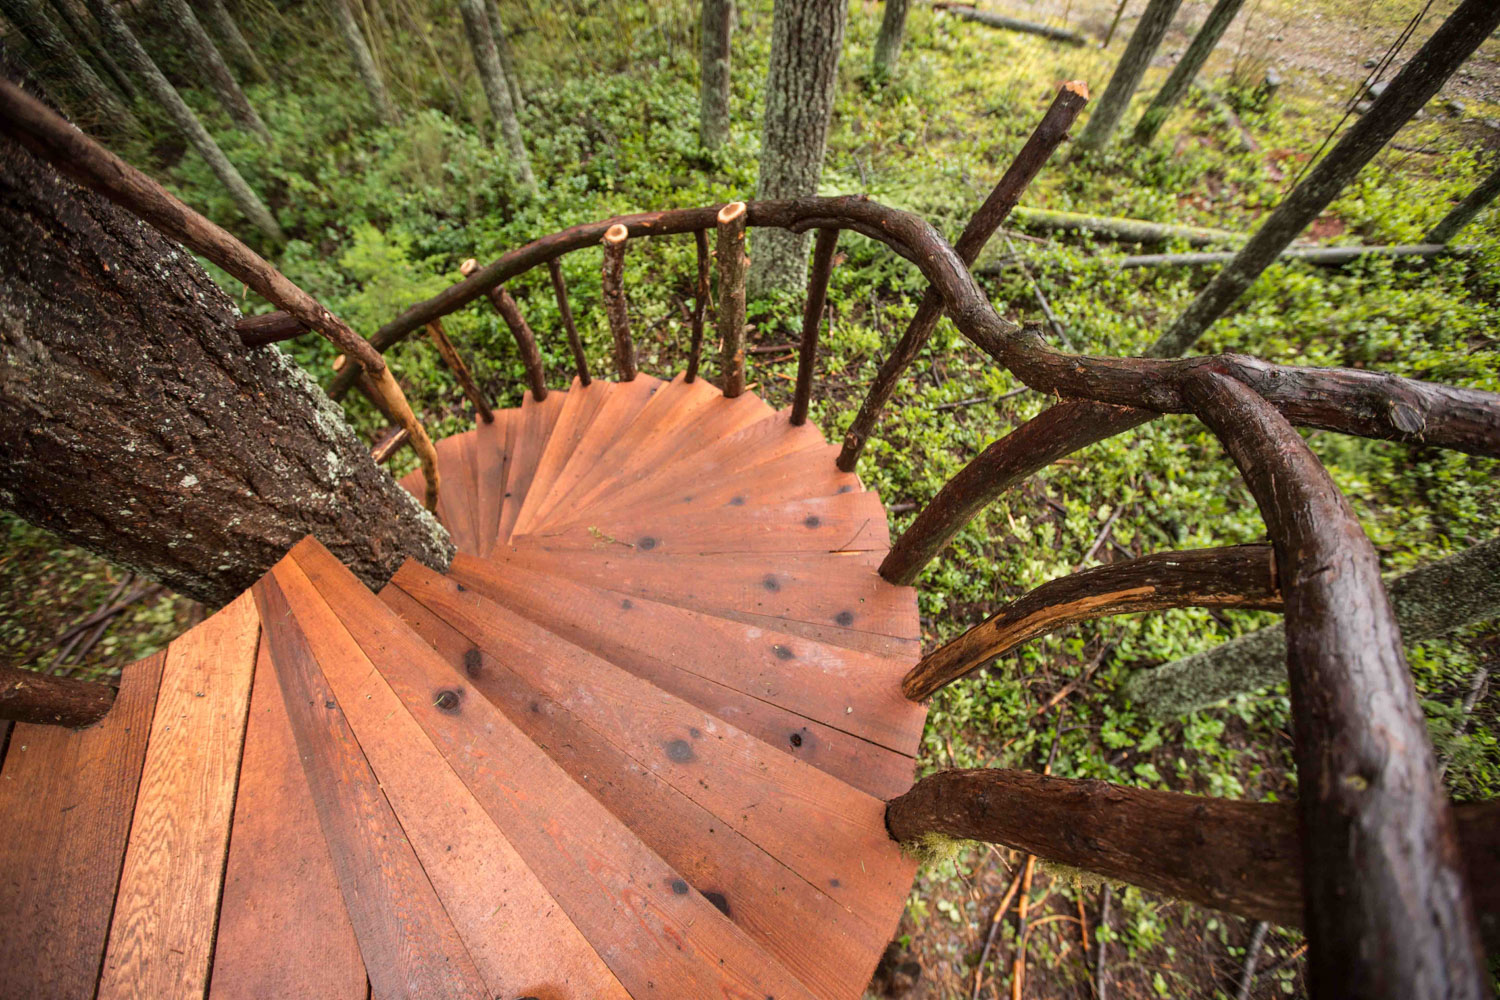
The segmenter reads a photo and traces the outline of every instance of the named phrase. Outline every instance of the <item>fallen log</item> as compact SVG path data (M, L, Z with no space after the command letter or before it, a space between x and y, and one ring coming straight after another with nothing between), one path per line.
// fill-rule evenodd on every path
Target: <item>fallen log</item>
M1037 209L1018 206L1011 212L1011 219L1024 230L1046 232L1086 232L1120 242L1156 244L1182 240L1195 247L1242 243L1248 238L1245 234L1212 228L1153 222L1126 218L1094 216L1078 213Z
M1281 260L1300 260L1318 266L1339 267L1369 256L1428 259L1444 255L1465 255L1476 251L1472 245L1446 246L1439 244L1405 244L1400 245L1313 247L1292 247L1282 253ZM1096 258L1103 265L1124 269L1162 267L1203 267L1226 263L1234 257L1234 251L1198 251L1194 252L1108 256ZM1022 265L1019 255L1008 255L977 267L975 273L986 276L997 276ZM1033 266L1039 261L1032 259Z
M1077 46L1087 45L1087 39L1079 33L1066 29L1008 17L981 10L969 5L948 3L934 3L933 8L993 28L1037 35L1055 41Z

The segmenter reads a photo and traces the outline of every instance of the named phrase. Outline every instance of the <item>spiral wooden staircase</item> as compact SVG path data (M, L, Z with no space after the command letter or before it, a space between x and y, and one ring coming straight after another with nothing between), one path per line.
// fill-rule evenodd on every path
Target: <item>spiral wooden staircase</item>
M247 595L124 676L118 705L96 728L17 727L0 784L0 909L17 920L0 939L0 996L89 996L102 953L98 996L347 997L376 997L858 997L895 928L915 871L884 830L885 801L910 787L925 710L901 696L900 680L919 655L914 592L877 576L889 540L880 500L834 466L832 450L812 425L794 426L751 393L729 400L707 383L638 376L633 382L576 384L437 444L444 484L439 514L460 548L447 575L409 562L377 597L312 537L304 540ZM66 843L62 865L22 854Z

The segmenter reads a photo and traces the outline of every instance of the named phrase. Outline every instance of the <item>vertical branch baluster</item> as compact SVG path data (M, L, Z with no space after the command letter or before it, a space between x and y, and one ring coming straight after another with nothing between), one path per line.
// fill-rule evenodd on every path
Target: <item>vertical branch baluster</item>
M986 200L967 225L953 249L966 264L972 264L991 235L1000 226L1056 147L1067 137L1069 127L1088 100L1088 89L1082 82L1074 81L1062 86L1048 111ZM844 472L853 471L883 408L893 394L898 379L919 354L944 312L943 297L934 289L928 290L903 336L882 365L844 439L837 465Z
M614 343L615 362L621 381L633 381L637 374L635 350L630 334L628 311L623 285L624 256L629 235L628 229L623 224L615 224L608 229L603 238L602 288L607 315Z
M710 290L710 260L708 234L706 230L696 230L695 234L698 268L692 324L690 354L684 380L690 383L696 379L701 357L704 322Z
M517 304L503 286L496 286L487 290L486 294L493 307L501 316L515 339L533 396L538 401L545 399L547 394L543 361L533 333L521 313ZM471 258L461 263L460 272L466 277L478 268L477 260Z
M826 302L827 292L839 231L833 228L820 228L817 234L803 318L803 327L799 356L797 380L790 422L796 427L806 422L812 388L817 346Z
M717 217L717 250L720 280L717 326L721 342L721 359L720 366L724 381L723 394L726 398L735 398L745 390L744 338L746 307L745 279L747 259L744 246L747 215L745 202L732 202L722 207Z
M486 399L456 347L446 335L440 320L435 319L427 324L429 337L437 348L444 361L453 372L462 390L484 423L492 423L494 419L493 413Z
M586 355L573 318L559 262L555 257L547 262L556 299L571 352L574 358L576 372L581 386L588 386L591 382Z

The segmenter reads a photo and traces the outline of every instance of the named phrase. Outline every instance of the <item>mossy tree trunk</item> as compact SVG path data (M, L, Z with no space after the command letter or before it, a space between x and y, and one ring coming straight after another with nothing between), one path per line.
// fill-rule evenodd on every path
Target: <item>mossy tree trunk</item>
M1189 87L1246 0L1218 0L1164 84L1153 98L1136 127L1133 136L1135 142L1144 145L1151 143L1163 123Z
M700 27L700 142L707 150L719 149L729 138L729 121L731 42L735 16L735 0L703 0Z
M910 0L886 0L881 24L874 47L873 68L877 78L885 79L893 74L897 65L903 42Z
M103 81L51 21L39 0L0 0L0 9L35 49L45 63L47 69L65 88L64 93L75 93L86 103L86 107L74 107L75 116L85 120L137 129L139 124L121 99Z
M270 141L270 132L235 79L223 57L199 21L186 0L164 0L165 9L177 24L195 68L208 82L233 121L241 127L255 133L263 140Z
M774 6L771 48L756 199L764 200L815 196L821 173L836 91L837 73L847 15L847 0L779 0ZM809 234L796 234L776 229L757 230L752 239L749 281L751 294L797 289L806 281Z
M229 51L231 57L252 80L263 83L269 82L270 77L264 66L246 39L222 0L196 0L198 7L222 43Z
M333 0L332 6L343 40L363 85L380 120L386 125L398 125L402 119L399 111L392 101L351 5L354 0Z
M515 165L516 174L523 187L534 192L536 183L511 94L499 57L488 12L484 0L459 0L458 4L469 40L471 49L492 116Z
M1107 87L1075 143L1077 150L1088 151L1100 149L1107 145L1123 117L1180 5L1181 0L1151 0L1114 69Z
M1500 168L1497 168L1444 217L1424 238L1424 243L1446 245L1488 205L1500 194Z
M86 10L81 7L81 0L52 0L51 5L62 21L91 55L96 65L104 70L120 94L130 101L134 101L139 95L133 83L103 46Z
M143 82L148 92L225 187L236 206L255 227L277 244L284 242L285 236L276 220L147 53L108 0L87 0L91 11L103 30L108 43Z
M441 526L374 462L339 410L306 375L275 348L247 349L238 342L235 305L184 250L121 209L60 176L9 138L0 139L0 222L9 237L0 243L0 425L0 504L59 537L211 605L220 605L246 589L305 534L314 533L371 586L381 586L407 556L442 569L452 557L452 546Z
M519 113L525 109L525 99L517 66L509 42L508 35L495 0L488 0L486 7L488 13L496 48L515 110Z

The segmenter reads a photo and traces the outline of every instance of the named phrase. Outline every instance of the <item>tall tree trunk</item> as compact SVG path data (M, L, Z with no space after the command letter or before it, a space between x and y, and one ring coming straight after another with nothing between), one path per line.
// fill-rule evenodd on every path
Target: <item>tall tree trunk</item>
M78 114L78 118L110 124L119 123L131 129L139 129L139 123L118 96L107 86L54 25L38 0L0 0L0 9L16 26L46 62L48 71L60 81L67 92L77 92L88 104L87 114Z
M1149 144L1196 76L1246 0L1218 0L1163 86L1156 94L1139 121L1133 135L1134 141L1142 145Z
M278 244L284 242L285 237L279 225L259 197L249 186L196 116L147 53L108 0L87 0L90 10L103 29L107 41L143 82L147 90L224 185L236 206L253 225Z
M735 17L735 0L703 0L700 27L701 40L700 59L700 141L704 148L711 150L720 148L729 138L729 121L731 41Z
M1098 150L1108 144L1164 37L1180 5L1181 0L1151 0L1115 68L1103 96L1095 106L1082 132L1076 140L1076 147L1081 151Z
M498 55L491 24L484 0L458 0L473 55L492 116L515 164L518 179L527 190L536 191L536 183L509 88Z
M774 7L772 36L757 190L758 200L804 197L816 194L826 150L827 134L836 95L837 73L847 15L847 0L778 0ZM806 281L809 234L795 234L777 229L758 230L753 239L749 280L751 295L777 289L792 290Z
M1162 357L1184 353L1216 319L1220 317L1301 232L1332 202L1365 164L1390 141L1397 131L1436 94L1441 85L1500 24L1500 4L1492 0L1464 0L1399 72L1369 110L1282 201L1230 263L1226 265L1150 349L1151 356Z
M1137 671L1127 681L1122 692L1154 717L1169 718L1203 708L1238 694L1253 692L1287 679L1287 646L1284 628L1279 623L1238 637L1206 651L1184 657L1158 667ZM1456 554L1393 578L1387 587L1403 640L1408 643L1448 633L1463 626L1500 616L1500 537L1495 537Z
M236 63L255 81L263 83L270 81L270 76L241 31L222 0L197 0L197 5Z
M1442 219L1424 238L1424 242L1443 245L1448 243L1491 202L1500 194L1500 168L1497 168Z
M103 46L94 30L87 13L79 4L79 0L52 0L52 6L62 20L85 47L98 65L103 68L120 93L129 101L134 101L138 95L136 88L128 76L119 66Z
M333 0L333 7L344 42L378 117L385 125L400 125L401 115L391 99L350 4L353 0Z
M308 376L275 348L248 350L238 342L234 304L184 250L126 212L62 177L9 138L0 138L0 223L9 237L0 243L0 421L12 431L0 436L0 504L68 541L211 605L222 604L247 588L305 534L314 532L371 586L381 586L407 556L442 569L454 548L441 527L377 465L333 404Z
M497 51L514 107L518 113L525 109L525 98L520 82L520 77L497 4L494 0L488 0L487 10Z
M165 10L177 22L196 70L205 77L236 124L253 132L266 141L270 141L270 133L233 76L223 58L192 10L186 0L163 0Z
M875 44L873 66L876 76L882 79L887 78L894 73L903 43L905 27L910 0L886 0L881 24Z

